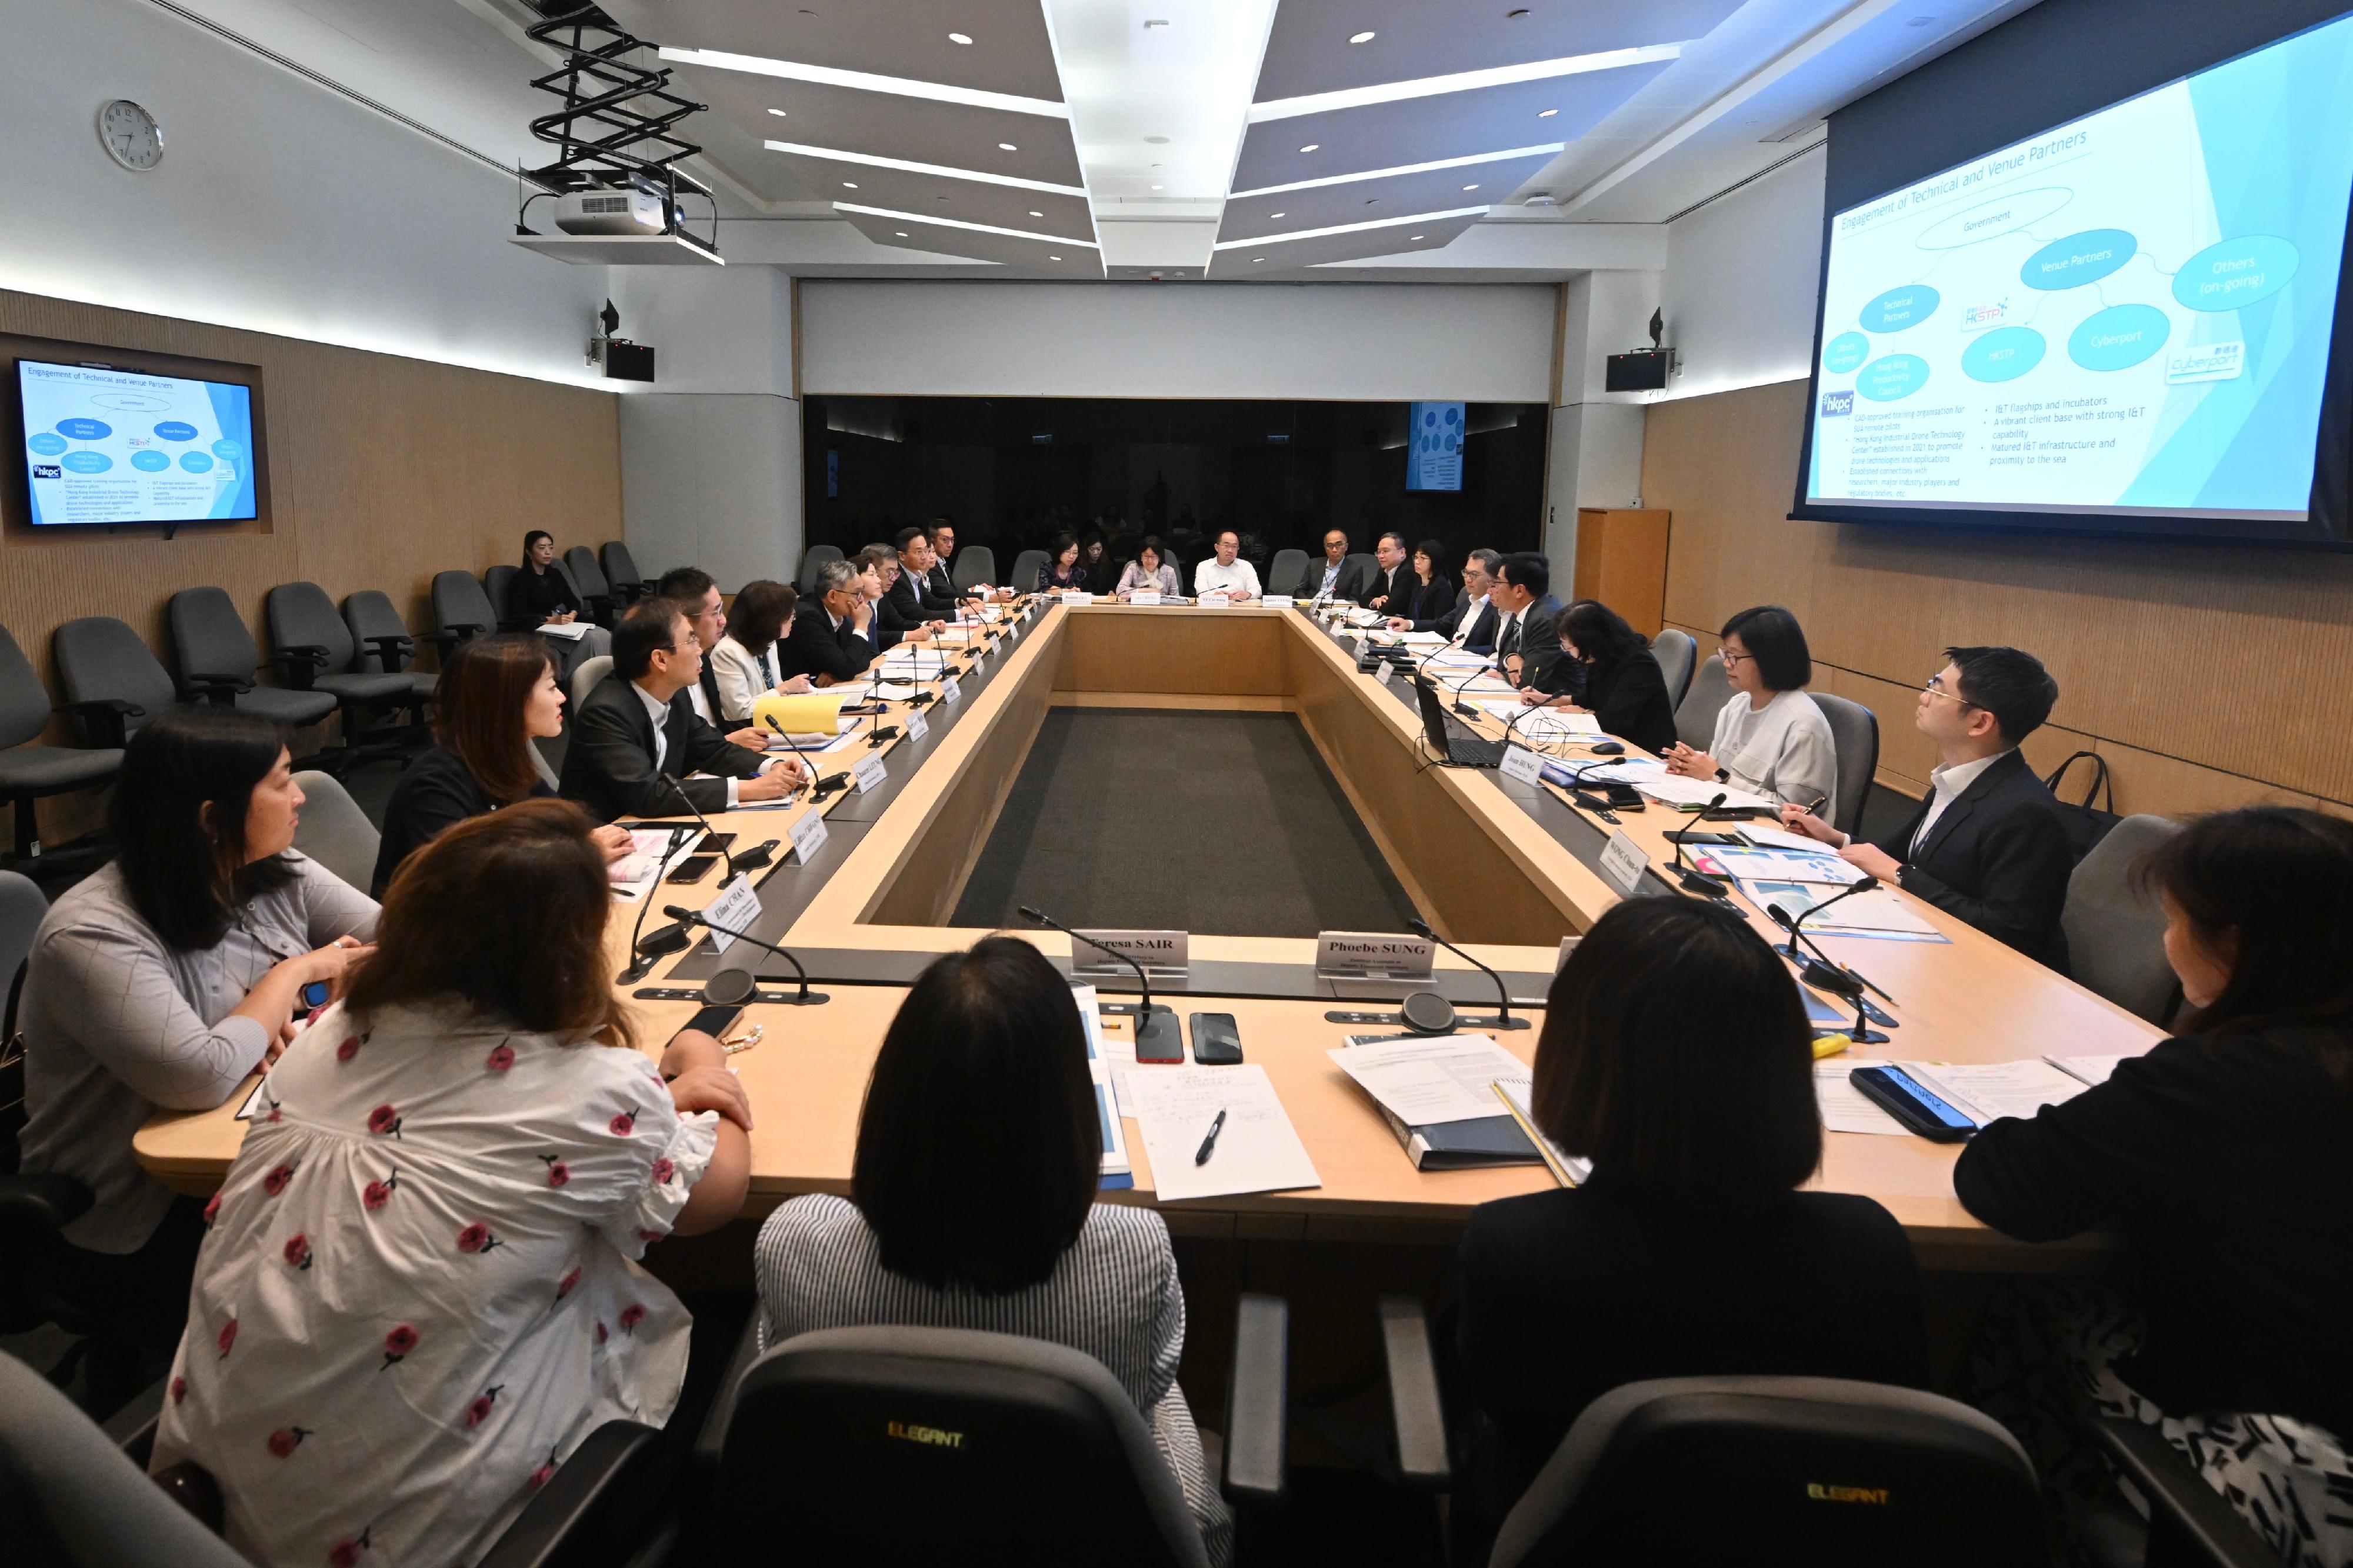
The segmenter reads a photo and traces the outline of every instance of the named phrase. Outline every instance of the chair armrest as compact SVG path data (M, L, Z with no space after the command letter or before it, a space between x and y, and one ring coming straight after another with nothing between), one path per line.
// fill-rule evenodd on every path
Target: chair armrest
M477 624L459 623L438 628L432 636L445 658L458 647L476 637L483 634L489 629Z
M413 656L415 640L405 635L387 635L365 637L362 640L374 648L385 673L399 673Z
M722 1377L703 1426L696 1438L692 1457L693 1467L706 1480L717 1478L736 1399L744 1376L760 1354L758 1338L761 1318L756 1306Z
M1221 1491L1229 1500L1270 1505L1282 1502L1287 1488L1288 1398L1288 1302L1281 1297L1244 1292L1238 1300L1234 1352L1228 1393Z
M79 721L86 733L101 748L121 749L126 743L126 719L145 716L146 709L118 697L62 704L61 709Z
M159 1380L132 1398L102 1424L102 1430L111 1442L142 1470L146 1469L168 1387L168 1378Z
M330 661L328 649L322 645L288 645L275 648L270 659L279 668L282 680L292 689L311 689L317 674L325 670Z
M79 1179L58 1172L0 1173L0 1234L12 1237L58 1232L89 1210L94 1199L90 1189Z
M658 1460L661 1435L657 1428L629 1421L613 1419L594 1430L538 1490L479 1564L479 1568L545 1568L577 1560L599 1526L610 1529L611 1519L602 1516ZM631 1543L599 1540L599 1560L622 1560Z
M2167 1532L2217 1568L2284 1568L2284 1564L2154 1426L2128 1419L2100 1419L2093 1422L2092 1434L2117 1468L2147 1498L2151 1511L2152 1549L2158 1532Z
M183 684L193 697L208 704L224 707L234 707L237 696L255 689L257 682L244 678L220 674L190 674L183 678Z
M1415 1490L1444 1491L1451 1486L1451 1462L1445 1417L1423 1302L1409 1296L1386 1295L1377 1303L1390 1406L1394 1454L1401 1484Z

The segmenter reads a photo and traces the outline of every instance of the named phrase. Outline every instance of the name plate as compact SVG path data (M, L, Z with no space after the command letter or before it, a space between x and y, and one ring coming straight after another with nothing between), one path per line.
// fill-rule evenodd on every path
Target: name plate
M1268 607L1283 608L1294 607L1296 601L1295 595L1270 595L1262 597L1261 602Z
M1599 868L1605 878L1622 894L1632 896L1643 873L1650 865L1650 857L1635 840L1621 830L1613 833L1600 858Z
M716 951L723 954L736 938L730 932L753 931L764 911L752 876L743 873L725 885L716 898L702 912L712 924L711 938Z
M1397 667L1393 662L1386 658L1377 660L1374 675L1378 681L1386 685L1393 682L1397 672Z
M1164 595L1158 590L1149 591L1137 590L1131 592L1129 602L1134 605L1157 605L1163 602Z
M1529 748L1514 742L1507 746L1499 765L1499 771L1505 776L1531 785L1538 784L1544 776L1543 759Z
M1388 933L1327 931L1319 933L1315 971L1320 976L1398 979L1428 979L1433 974L1435 943L1429 938Z
M961 701L960 681L955 674L948 674L942 683L941 700L951 706Z
M1201 594L1198 601L1198 605L1203 607L1225 607L1230 605L1230 593L1220 589Z
M814 855L827 841L828 831L823 813L812 809L797 818L788 830L794 851L804 866L807 866Z
M905 731L910 741L919 741L927 736L930 728L922 709L909 709L905 717Z
M1061 596L1061 602L1068 605L1087 605L1094 603L1095 595L1091 592L1065 592Z
M1582 938L1578 936L1567 936L1561 939L1556 963L1556 974L1566 966Z
M869 751L853 763L851 770L859 793L862 794L880 787L888 780L887 768L883 755L880 752Z
M1097 929L1077 928L1082 935L1126 955L1149 972L1184 973L1188 967L1189 933L1184 931ZM1127 973L1127 966L1103 952L1082 942L1072 943L1073 972L1081 974Z

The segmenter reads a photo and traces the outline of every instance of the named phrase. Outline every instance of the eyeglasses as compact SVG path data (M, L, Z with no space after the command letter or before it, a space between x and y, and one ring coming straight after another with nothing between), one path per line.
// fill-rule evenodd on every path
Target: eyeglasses
M1727 648L1720 647L1716 651L1716 657L1726 666L1735 667L1743 660L1753 659L1755 656L1745 653L1735 653Z
M1924 683L1923 690L1927 696L1953 700L1964 710L1978 706L1945 689L1941 686L1941 672L1930 678Z

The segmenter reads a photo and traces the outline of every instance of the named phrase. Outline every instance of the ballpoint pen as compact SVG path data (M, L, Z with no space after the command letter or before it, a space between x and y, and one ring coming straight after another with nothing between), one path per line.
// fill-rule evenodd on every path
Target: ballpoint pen
M1197 1166L1206 1163L1214 1152L1219 1135L1227 1118L1227 1109L1221 1108L1215 1118L1208 1133L1196 1154L1195 1163Z

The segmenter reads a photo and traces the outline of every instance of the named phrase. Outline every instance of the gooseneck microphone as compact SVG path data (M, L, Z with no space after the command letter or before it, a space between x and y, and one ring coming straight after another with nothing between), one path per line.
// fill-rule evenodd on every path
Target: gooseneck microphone
M649 975L657 959L685 948L689 940L682 925L673 924L648 936L644 935L644 922L651 908L652 889L649 886L632 930L631 963L617 978L617 984L635 984ZM658 883L661 866L667 863L691 828L680 826L668 829L669 843L657 861L655 875Z
M1845 973L1843 966L1836 964L1818 945L1806 941L1801 931L1803 923L1841 900L1862 893L1876 889L1880 885L1877 878L1865 876L1828 899L1811 906L1793 920L1775 912L1780 906L1775 905L1767 912L1788 931L1791 940L1784 950L1786 956L1803 959L1799 944L1803 942L1825 963Z
M1505 1030L1525 1029L1531 1026L1525 1018L1514 1018L1509 1013L1510 1000L1508 987L1498 973L1460 947L1440 936L1426 922L1417 918L1409 918L1407 923L1413 931L1427 938L1480 969L1496 984L1498 994L1498 1014L1494 1019L1460 1018L1457 1023L1479 1026L1487 1026Z
M1684 833L1671 834L1676 844L1676 853L1670 868L1677 874L1679 883L1684 890L1717 899L1728 899L1728 891L1718 879L1685 864L1685 853L1688 847ZM1704 820L1707 813L1720 807L1727 797L1725 792L1719 792L1698 815Z
M728 868L728 875L723 881L732 881L741 873L727 846L727 840L718 834L702 810L698 808L675 777L658 771L656 776L665 782L702 826L708 839L719 846L718 851Z
M1804 940L1799 928L1806 918L1841 898L1878 886L1875 879L1867 878L1793 920L1779 903L1767 905L1767 915L1789 932L1791 941L1778 950L1799 964L1800 977L1808 984L1853 1004L1857 1016L1850 1031L1855 1042L1868 1044L1886 1042L1890 1037L1871 1027L1870 1016L1863 994L1866 983L1860 975L1830 960L1817 946L1811 955L1800 950L1799 943Z
M1182 1037L1173 1010L1153 1004L1145 968L1132 956L1060 924L1034 907L1019 906L1019 914L1108 954L1133 968L1138 980L1142 998L1136 1008L1135 1036L1140 1056L1147 1043L1162 1047L1149 1054L1165 1058L1172 1054L1182 1060ZM1118 1011L1116 1005L1108 1005L1106 1011Z
M799 993L794 997L777 999L789 1005L821 1005L830 999L826 994L811 992L806 969L793 952L743 931L718 925L702 913L676 905L664 906L664 913L684 925L697 925L787 959L799 976ZM752 1000L757 994L757 977L753 969L720 968L704 984L704 1001L720 1005L738 1005Z

